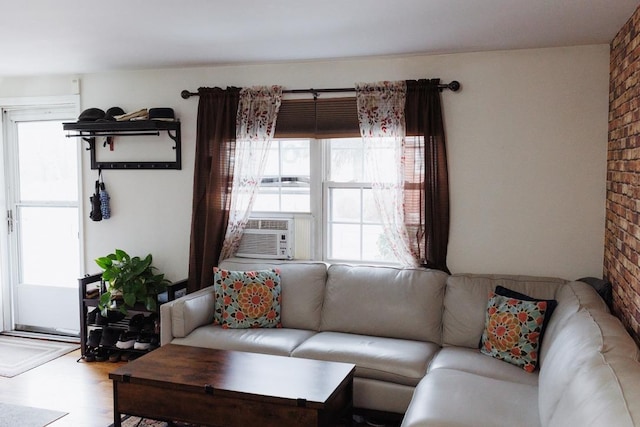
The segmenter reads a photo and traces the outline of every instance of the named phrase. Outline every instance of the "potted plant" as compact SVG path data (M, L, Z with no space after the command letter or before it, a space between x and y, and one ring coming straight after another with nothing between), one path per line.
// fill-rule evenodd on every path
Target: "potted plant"
M132 257L123 250L117 248L114 253L94 260L103 271L102 278L106 284L105 292L100 297L99 306L102 316L107 317L108 311L117 308L124 314L137 303L142 303L148 311L155 311L157 307L157 295L165 291L167 286L171 282L164 278L164 274L155 274L156 268L152 266L152 254L147 255L144 259L136 256Z

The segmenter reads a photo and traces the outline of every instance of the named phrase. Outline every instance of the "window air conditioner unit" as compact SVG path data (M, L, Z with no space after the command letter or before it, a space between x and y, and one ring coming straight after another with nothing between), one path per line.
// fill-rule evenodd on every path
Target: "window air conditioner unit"
M294 223L293 219L281 218L256 218L249 219L242 236L236 256L250 258L279 259L293 259L294 249L293 250L294 228Z

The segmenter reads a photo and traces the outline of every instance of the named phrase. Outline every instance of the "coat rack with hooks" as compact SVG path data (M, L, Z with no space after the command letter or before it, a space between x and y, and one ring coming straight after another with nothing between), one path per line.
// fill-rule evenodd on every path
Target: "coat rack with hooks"
M80 138L89 144L88 150L91 154L91 169L181 169L181 130L179 121L168 121L142 120L140 121L121 121L81 122L63 123L63 130L68 131L77 131L66 135L68 137L75 137ZM132 161L102 162L96 160L96 138L102 137L106 138L105 145L111 138L121 136L158 136L164 131L174 143L175 161L170 162Z

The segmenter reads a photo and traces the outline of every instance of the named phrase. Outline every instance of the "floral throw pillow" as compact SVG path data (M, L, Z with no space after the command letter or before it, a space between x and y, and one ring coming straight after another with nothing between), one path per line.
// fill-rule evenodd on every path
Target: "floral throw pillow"
M528 301L546 301L547 305L544 322L541 329L540 333L539 346L541 346L546 329L549 321L558 304L556 300L548 299L550 300L537 299L510 289L501 286L497 286L495 290L495 294L503 296Z
M221 324L223 328L256 328L261 327L270 328L281 327L280 317L281 309L281 296L280 273L278 269L255 271L232 271L215 268L214 273L214 284L216 291L216 299L214 317L214 323Z
M233 272L215 267L213 268L214 278L214 290L215 294L214 313L214 324L218 325L222 325L222 314L224 307L224 299L223 295L222 286L223 281L233 280L233 278L229 278L231 273L235 274L241 272Z
M485 328L481 340L481 352L485 354L521 367L528 372L533 372L537 365L541 331L543 326L548 305L547 301L528 301L502 296L490 291L485 321Z

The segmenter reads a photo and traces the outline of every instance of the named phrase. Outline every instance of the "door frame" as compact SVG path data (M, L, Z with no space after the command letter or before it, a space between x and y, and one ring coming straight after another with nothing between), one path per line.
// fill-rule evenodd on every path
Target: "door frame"
M3 220L0 224L0 333L14 330L15 324L11 282L12 278L11 257L11 238L8 227L8 216L10 198L8 194L10 190L6 177L6 169L11 167L6 146L5 112L20 110L38 110L61 107L68 108L76 118L80 113L80 95L67 95L65 96L52 96L32 97L0 98L0 165L2 165L2 173L0 173L0 216ZM85 268L84 221L84 204L82 200L84 196L83 179L83 173L82 144L70 139L70 144L77 144L78 156L78 188L79 202L78 211L80 268L83 273Z

